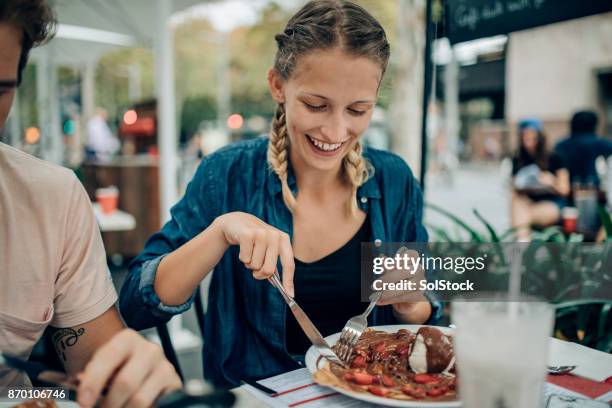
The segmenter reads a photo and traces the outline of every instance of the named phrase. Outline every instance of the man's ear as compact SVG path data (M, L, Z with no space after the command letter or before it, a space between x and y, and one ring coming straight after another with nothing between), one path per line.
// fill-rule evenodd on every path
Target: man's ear
M278 72L278 71L273 68L268 70L267 76L269 88L272 98L278 103L285 103L284 92L284 81Z

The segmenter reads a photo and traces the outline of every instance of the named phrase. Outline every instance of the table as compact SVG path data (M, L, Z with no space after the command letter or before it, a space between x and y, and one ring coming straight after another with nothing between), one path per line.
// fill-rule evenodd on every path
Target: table
M135 217L126 212L117 209L112 213L108 214L103 212L99 204L97 203L93 203L94 214L99 225L101 232L122 231L129 231L135 229L136 223Z
M236 402L233 408L268 408L269 406L261 401L257 399L245 389L240 387L231 391L237 396Z
M603 382L608 376L612 376L612 355L579 345L551 338L549 349L549 363L558 365L573 364L577 365L576 374L583 374L597 377L603 386L594 388L607 388ZM304 386L303 384L312 383L309 373L303 371L307 369L301 369L275 377L284 379L277 382L285 384L277 387L264 384L273 389L285 391L286 395L281 398L285 398L289 393L286 389L288 383L297 384L295 389L296 399L313 397L317 392L324 395L314 398L316 399L331 395L327 390L316 391L311 385ZM575 394L578 390L587 386L589 381L579 377L577 378L572 375L555 376L549 376L545 390L545 394L555 394L566 393L570 395L589 395L588 391ZM253 407L257 408L270 407L271 405L265 403L266 398L263 394L256 396L257 391L247 386L243 386L232 390L237 397L236 408L242 408ZM349 402L348 398L336 400L332 397L324 400L329 402L330 406L343 406ZM606 401L612 400L612 390L603 395L600 389L599 394L595 392L590 392L594 397L601 394ZM299 398L297 395L300 389L306 389L310 391ZM358 403L356 399L351 401L355 401L354 407L364 407L372 405ZM273 402L275 407L283 406L279 401L274 401L267 399ZM573 389L570 385L577 385Z
M116 186L119 190L119 200L118 207L135 218L136 226L130 230L112 231L102 231L102 237L108 254L119 254L128 259L135 257L140 253L147 239L161 228L159 201L159 188L158 165L157 159L146 155L141 156L125 156L116 158L111 163L85 162L81 168L83 183L91 200L95 201L95 189L111 186Z

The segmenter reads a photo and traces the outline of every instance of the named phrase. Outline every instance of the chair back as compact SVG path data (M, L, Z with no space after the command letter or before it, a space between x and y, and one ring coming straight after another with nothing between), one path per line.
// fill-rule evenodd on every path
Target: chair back
M574 342L609 353L612 352L612 315L610 312L612 309L612 301L599 299L586 299L584 300L563 302L555 305L556 318L555 325L555 337L565 340Z
M156 326L157 332L165 355L169 362L173 365L182 381L184 378L183 373L179 363L178 356L172 342L171 336L166 323ZM199 334L203 342L204 326L204 310L200 287L197 287L194 302L194 307L199 329Z

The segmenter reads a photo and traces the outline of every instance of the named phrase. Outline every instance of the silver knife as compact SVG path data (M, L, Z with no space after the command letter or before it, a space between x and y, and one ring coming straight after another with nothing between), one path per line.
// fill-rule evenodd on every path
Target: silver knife
M279 291L302 329L308 338L319 353L329 361L337 364L346 369L345 363L340 360L331 348L315 326L298 304L285 292L277 271L273 276L268 279L273 286Z

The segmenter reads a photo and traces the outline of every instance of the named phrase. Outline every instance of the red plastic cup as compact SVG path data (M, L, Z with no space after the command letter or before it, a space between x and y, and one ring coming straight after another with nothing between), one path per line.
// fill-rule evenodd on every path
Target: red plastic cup
M577 228L577 223L579 212L577 208L573 207L565 207L562 211L563 230L566 234L570 234L576 232Z
M119 192L116 187L111 186L111 187L97 189L95 194L96 196L96 200L100 206L103 213L107 214L111 214L117 210L118 204Z

